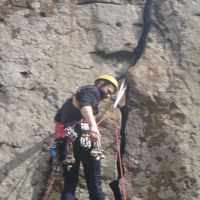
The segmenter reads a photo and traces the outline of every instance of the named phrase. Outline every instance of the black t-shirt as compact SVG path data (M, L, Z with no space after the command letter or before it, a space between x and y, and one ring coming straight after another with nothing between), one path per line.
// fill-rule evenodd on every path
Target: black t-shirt
M99 113L99 109L98 107L100 102L103 98L103 94L104 95L101 89L94 85L89 85L87 86L81 87L76 93L76 99L78 100L80 107L81 108L85 106L91 106L93 111L93 114L96 115ZM66 101L63 105L58 111L55 117L55 121L64 125L66 125L69 123L80 121L83 117L80 111L80 109L76 108L72 103L72 98L70 98L66 100Z

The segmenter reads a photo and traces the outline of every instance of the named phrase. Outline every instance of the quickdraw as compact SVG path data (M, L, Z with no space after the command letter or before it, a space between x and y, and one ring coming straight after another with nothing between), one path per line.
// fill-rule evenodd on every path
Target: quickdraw
M75 129L71 126L67 126L69 127L65 128L66 135L69 140L70 138L70 141L74 142L76 139L78 135L74 130Z
M67 166L67 170L70 170L71 169L73 164L75 163L75 159L73 151L73 143L76 139L78 136L79 135L75 132L73 127L72 126L68 126L70 127L65 128L65 130L67 137L67 142L66 146L65 155L63 162L63 164Z
M94 141L93 146L94 146L92 150L91 149L91 154L96 160L100 160L105 158L105 156L104 152L101 147L101 142L99 141L95 142Z

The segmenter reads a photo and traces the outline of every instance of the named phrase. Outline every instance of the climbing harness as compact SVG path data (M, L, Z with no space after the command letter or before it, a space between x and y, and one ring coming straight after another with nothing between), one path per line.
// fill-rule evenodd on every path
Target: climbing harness
M77 108L78 109L80 109L80 105L75 95L73 95L72 100L72 102L73 106Z

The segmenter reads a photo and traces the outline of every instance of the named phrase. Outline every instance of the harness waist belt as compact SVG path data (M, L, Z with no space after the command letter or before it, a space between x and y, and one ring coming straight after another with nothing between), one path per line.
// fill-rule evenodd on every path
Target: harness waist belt
M80 105L75 95L72 97L72 102L73 106L77 108L78 109L80 109Z

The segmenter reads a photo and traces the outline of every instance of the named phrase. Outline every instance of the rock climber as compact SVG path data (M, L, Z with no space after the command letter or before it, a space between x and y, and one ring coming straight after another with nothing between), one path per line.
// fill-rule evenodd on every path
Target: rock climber
M95 80L94 85L90 85L84 86L78 89L75 95L70 98L68 98L61 108L58 111L55 117L56 126L55 127L57 140L58 139L66 136L66 128L70 126L74 128L75 131L78 135L73 144L73 152L75 161L70 169L65 165L63 165L64 173L64 188L62 193L61 200L73 200L78 180L80 163L82 162L83 167L87 186L89 193L90 200L102 200L104 199L102 191L101 182L101 163L100 159L96 159L92 156L91 151L95 142L100 141L101 137L97 124L95 117L99 112L99 105L102 100L110 97L117 92L118 88L118 81L111 75L106 74L100 76Z

